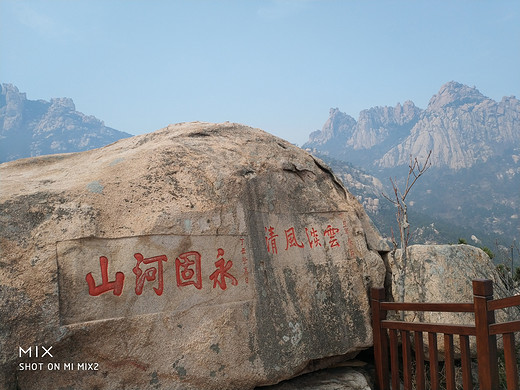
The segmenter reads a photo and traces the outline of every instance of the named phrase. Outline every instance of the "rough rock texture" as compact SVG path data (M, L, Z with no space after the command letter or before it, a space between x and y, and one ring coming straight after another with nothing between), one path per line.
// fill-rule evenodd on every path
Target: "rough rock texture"
M262 131L235 124L191 123L172 125L156 132L123 140L102 148L80 153L48 156L14 161L0 165L1 201L0 314L1 385L7 389L73 388L78 389L249 389L287 379L340 355L347 360L372 344L368 292L369 287L384 285L385 267L378 251L387 250L358 201L341 185L326 165L295 146ZM61 364L60 369L49 370L48 363ZM52 347L52 358L42 349ZM32 364L43 363L43 369Z
M492 279L494 283L494 298L500 298L508 296L508 292L495 270L495 266L485 252L478 248L467 245L414 245L409 247L409 257L405 280L405 302L456 302L473 303L472 279ZM406 312L405 320L410 321L458 324L474 324L474 315L470 313L446 313L428 312L422 313ZM398 300L398 272L391 260L392 276L392 294L395 300ZM507 321L510 314L497 311L497 321ZM438 345L441 352L445 349L440 338ZM472 345L472 351L476 351L473 338L470 338ZM400 251L397 251L396 256L400 257ZM513 317L519 313L513 312ZM458 340L455 341L458 349Z
M322 130L311 133L308 142L302 147L310 149L316 149L338 158L357 164L372 164L374 157L379 157L399 140L405 137L418 120L422 111L410 101L406 101L403 106L399 103L394 107L374 107L360 112L358 121L336 108L330 110L328 119L323 126ZM371 156L366 155L369 149Z
M0 162L10 161L15 159L48 154L83 151L103 146L120 139L130 137L131 135L105 126L103 122L92 116L88 116L77 111L71 98L55 98L50 101L40 100L28 100L25 93L20 93L16 87L10 84L0 84Z
M281 383L276 385L259 388L255 390L371 390L374 388L371 378L373 377L362 368L342 367L338 367L319 371L315 373L307 374Z
M353 135L356 127L356 122L354 118L342 112L337 108L331 108L329 111L329 117L323 126L321 131L318 130L310 134L309 139L309 144L326 144L331 143L331 147L336 140L340 139L343 143Z
M377 145L386 144L394 139L402 137L418 120L421 110L410 101L406 101L403 106L399 103L394 107L374 107L360 112L356 130L346 144L356 150L361 149L369 149Z
M513 97L504 97L500 103L484 96L476 89L454 82L443 85L438 94L434 95L424 113L405 140L385 154L378 163L382 167L391 167L408 163L410 154L424 158L432 149L432 161L435 166L446 167L453 169L469 168L480 162L484 162L502 153L520 140L520 101Z
M520 101L513 96L504 98L497 102L483 95L475 88L452 81L442 86L437 94L432 97L427 108L423 110L417 107L410 101L391 107L375 107L361 111L357 122L350 116L343 113L336 108L330 110L329 117L321 130L310 133L309 140L303 147L318 150L331 156L359 165L374 168L393 168L397 166L408 165L410 155L422 159L432 150L432 166L457 170L470 167L506 153L510 159L514 148L520 140Z

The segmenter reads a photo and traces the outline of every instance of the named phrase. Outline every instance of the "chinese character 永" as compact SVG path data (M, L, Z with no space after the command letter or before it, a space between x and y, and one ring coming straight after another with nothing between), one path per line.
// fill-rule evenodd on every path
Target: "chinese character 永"
M236 278L227 271L232 267L233 263L230 259L227 263L223 257L225 251L221 248L218 249L217 259L218 259L215 263L217 270L212 273L209 278L214 281L213 288L216 288L217 283L222 290L226 290L227 286L226 282L226 278L230 278L232 286L237 286L238 282Z

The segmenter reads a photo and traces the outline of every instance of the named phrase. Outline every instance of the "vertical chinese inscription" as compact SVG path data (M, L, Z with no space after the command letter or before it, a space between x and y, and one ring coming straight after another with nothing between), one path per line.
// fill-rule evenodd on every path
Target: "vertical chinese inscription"
M246 239L242 238L240 239L241 245L242 265L243 265L244 275L246 284L249 283L249 279L248 262L247 253L245 245L245 240Z

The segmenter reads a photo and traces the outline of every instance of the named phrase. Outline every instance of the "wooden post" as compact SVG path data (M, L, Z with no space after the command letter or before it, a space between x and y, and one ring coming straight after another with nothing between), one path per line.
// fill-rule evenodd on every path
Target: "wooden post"
M385 292L384 288L371 288L372 321L375 365L376 367L376 389L381 390L389 390L388 354L388 344L385 330L381 328L381 321L386 320L386 311L382 311L380 307L380 303L385 300Z
M506 378L508 389L518 389L519 387L518 370L516 362L515 337L514 333L507 333L503 335L504 345L505 366L506 370Z
M398 334L396 329L389 329L390 358L391 388L393 390L399 390L401 389L400 385L401 383L399 369L399 357L398 355L399 351Z
M402 349L403 359L403 376L404 390L412 390L412 364L411 347L410 336L409 332L405 330L401 330Z
M425 390L425 366L424 362L425 358L424 348L423 333L418 331L414 331L415 349L416 373L416 390Z
M493 282L490 280L473 280L474 305L476 334L478 367L478 371L480 390L497 390L499 382L498 376L497 344L495 335L490 335L489 325L495 323L494 311L488 311L488 301L493 300Z
M456 386L455 373L454 350L454 343L452 334L444 334L445 363L446 379L446 390L455 390Z
M471 371L471 354L470 349L469 336L465 335L459 335L460 344L461 356L461 361L463 384L463 390L473 390L473 387Z
M437 333L429 332L428 335L429 354L430 364L430 372L431 390L439 390L440 386L439 376L438 355L437 337Z

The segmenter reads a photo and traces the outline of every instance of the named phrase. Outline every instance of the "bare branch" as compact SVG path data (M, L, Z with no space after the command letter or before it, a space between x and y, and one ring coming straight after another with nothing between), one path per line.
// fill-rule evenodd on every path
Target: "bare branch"
M406 197L418 179L418 178L422 176L431 165L431 161L429 161L431 156L432 151L430 150L425 161L423 165L421 166L416 157L413 163L414 164L410 164L410 170L408 174L406 187L404 195L402 197L403 202L406 198ZM410 185L409 181L410 177L413 173L414 178Z
M404 302L405 285L405 281L404 277L406 272L407 264L407 248L410 241L411 234L410 229L410 224L408 220L408 214L406 198L412 188L417 181L431 165L430 159L432 151L430 150L425 161L422 165L417 158L410 157L409 169L404 188L404 193L400 190L396 179L389 178L394 192L394 199L382 192L382 196L396 206L396 219L399 227L400 239L400 245L401 253L398 260L396 254L397 244L392 227L391 229L391 237L393 246L392 257L397 268L398 274L399 300ZM404 315L404 311L400 314Z
M386 199L392 203L397 205L397 202L393 200L387 195L383 192L380 194Z

